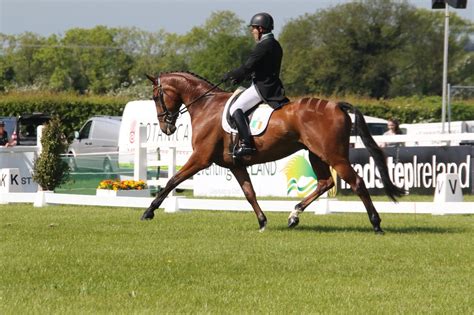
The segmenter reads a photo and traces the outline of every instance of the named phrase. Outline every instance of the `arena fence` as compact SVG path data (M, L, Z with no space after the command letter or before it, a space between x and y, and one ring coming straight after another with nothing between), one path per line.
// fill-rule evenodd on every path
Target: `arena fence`
M61 204L66 205L73 205L119 207L139 208L146 209L152 201L152 197L120 197L84 195L60 194L40 191L36 193L0 193L0 204L17 203L31 203L36 207ZM422 214L442 215L447 214L474 214L474 202L402 202L398 203L388 202L373 202L379 213ZM210 199L200 199L171 196L166 199L161 207L166 212L171 213L179 211L197 210L220 211L254 211L246 200ZM342 201L326 198L321 198L309 206L304 212L318 214L318 215L336 213L365 213L366 211L361 201ZM299 201L275 200L262 200L258 202L264 212L290 212Z
M13 192L0 189L0 204L17 203L31 203L38 207L59 204L101 206L111 206L137 208L147 208L154 198L148 197L118 197L53 193L40 191L36 192ZM402 202L398 203L386 202L375 202L375 207L382 213L437 214L474 214L474 202L467 202L447 201L441 198L442 201L432 202ZM213 210L236 211L253 211L251 207L246 200L226 199L203 199L180 197L171 194L165 201L162 206L166 212L174 212L182 210ZM170 153L166 161L147 161L146 155L147 145L142 141L137 141L134 159L135 163L134 177L138 179L143 178L148 166L159 165L168 166L168 177L173 176L177 164L176 148L168 148ZM322 198L308 207L307 212L312 212L316 214L323 214L343 212L366 212L361 201L340 201L328 198ZM259 202L264 211L277 211L290 212L299 201L293 200L263 200ZM452 134L436 135L436 139L446 141L455 141L474 140L474 133L465 133L461 134ZM413 141L413 136L391 136L387 137L375 137L376 141L396 142ZM17 148L0 148L0 154L23 152L29 148L19 147ZM149 181L149 184L165 185L166 181L159 179L155 182ZM144 128L139 128L139 139L145 137ZM31 148L35 156L39 153L40 147ZM190 182L183 186L193 188L192 180ZM432 140L434 135L430 135Z

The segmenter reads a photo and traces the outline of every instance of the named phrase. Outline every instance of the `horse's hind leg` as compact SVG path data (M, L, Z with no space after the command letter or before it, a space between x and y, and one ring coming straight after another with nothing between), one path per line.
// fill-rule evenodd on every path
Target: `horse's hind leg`
M238 168L232 168L231 170L241 187L247 200L251 205L257 217L259 224L260 230L262 233L265 229L267 222L266 216L261 209L256 199L256 195L249 175L245 167Z
M371 223L372 223L374 230L377 234L382 234L384 233L380 226L381 220L379 215L374 206L369 193L362 178L356 173L347 160L346 160L336 164L332 165L342 179L350 185L352 190L358 195L364 204Z
M290 214L288 218L288 227L292 228L298 225L299 221L299 214L303 212L310 204L323 194L334 186L334 182L330 172L329 165L323 161L317 156L311 152L309 152L309 159L318 181L316 189L311 194L304 198L301 202L296 205L294 210Z

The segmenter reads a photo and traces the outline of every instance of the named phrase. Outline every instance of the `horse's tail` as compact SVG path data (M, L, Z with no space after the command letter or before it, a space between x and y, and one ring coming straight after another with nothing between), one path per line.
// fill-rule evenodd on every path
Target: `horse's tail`
M397 198L406 194L405 190L394 185L390 178L386 161L386 157L384 153L374 140L370 133L366 122L362 113L355 107L348 103L342 102L338 103L338 105L344 112L353 111L355 117L355 121L354 123L356 132L361 138L363 143L373 158L376 165L380 173L381 179L384 186L385 193L395 202Z

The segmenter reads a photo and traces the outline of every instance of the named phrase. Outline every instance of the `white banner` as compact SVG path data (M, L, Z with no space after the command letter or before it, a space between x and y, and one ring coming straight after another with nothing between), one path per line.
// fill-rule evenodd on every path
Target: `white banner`
M316 188L317 180L307 157L307 151L300 151L290 156L277 161L254 165L246 167L251 179L256 193L259 196L290 197L298 197L302 198L306 196ZM210 167L201 171L194 176L194 196L217 197L242 197L243 192L230 170L218 166L214 164Z

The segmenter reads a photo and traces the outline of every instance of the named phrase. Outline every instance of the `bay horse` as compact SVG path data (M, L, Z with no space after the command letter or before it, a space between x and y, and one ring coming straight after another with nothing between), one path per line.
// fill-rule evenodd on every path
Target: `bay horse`
M365 146L374 159L387 195L394 201L405 193L402 189L394 185L390 179L384 153L375 142L370 134L362 113L356 107L344 102L333 102L316 98L303 98L289 103L274 111L264 134L252 138L257 150L255 155L245 157L236 161L229 152L231 137L220 126L225 103L232 94L219 88L200 76L189 72L167 72L155 77L146 75L153 84L153 94L161 130L167 135L171 135L176 129L175 122L180 113L180 108L183 103L191 118L193 151L187 162L168 182L164 188L160 191L142 216L142 220L153 219L155 210L159 208L166 196L182 182L214 163L231 171L240 185L247 200L251 205L257 217L260 231L265 229L267 222L266 216L260 207L246 167L255 164L278 160L298 151L304 149L309 151L309 161L317 177L317 188L294 207L288 218L288 227L295 227L299 222L299 215L316 199L335 185L330 170L330 165L361 199L365 207L374 231L379 234L383 233L380 216L376 210L363 180L354 170L349 161L349 141L352 124L348 112L352 111L356 116L355 127Z

